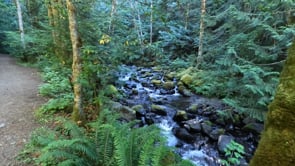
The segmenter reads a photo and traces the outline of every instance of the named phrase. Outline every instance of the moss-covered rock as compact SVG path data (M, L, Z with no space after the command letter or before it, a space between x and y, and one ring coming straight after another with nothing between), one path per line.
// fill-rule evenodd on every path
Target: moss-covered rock
M171 72L165 75L167 79L168 78L169 80L173 80L176 76L176 73L175 72Z
M136 113L137 115L144 116L146 113L144 107L141 105L136 105L130 108L133 109Z
M280 82L277 88L276 94L273 101L269 106L269 109L265 125L265 129L263 133L257 149L250 163L251 166L260 166L265 165L274 166L281 165L288 166L295 165L295 131L294 133L295 125L295 79L294 75L295 71L295 40L292 45L288 51L288 56L280 77Z
M111 101L107 104L109 105L111 111L114 111L118 113L120 117L121 118L122 118L128 121L131 121L136 119L136 112L131 108L127 106L122 105L121 103Z
M189 86L190 86L193 81L193 77L191 75L187 74L186 74L182 76L180 80L182 82L183 82L184 85Z
M188 116L186 112L187 111L182 110L178 110L176 114L174 115L173 120L177 121L178 122L184 121L188 120Z
M150 81L152 82L151 83L157 86L161 85L162 81L160 80L154 79Z
M163 85L162 85L165 90L170 90L174 89L175 86L173 81L166 81L168 82L164 82Z
M166 116L167 115L167 111L166 113L165 108L159 105L152 104L151 109L152 112L156 114Z
M192 104L192 106L191 104L187 110L189 113L193 113L194 114L198 113L198 111L199 105L197 104Z

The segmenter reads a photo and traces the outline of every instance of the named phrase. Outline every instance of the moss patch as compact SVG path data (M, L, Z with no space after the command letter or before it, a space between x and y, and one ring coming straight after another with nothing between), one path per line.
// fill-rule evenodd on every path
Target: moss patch
M295 134L294 130L295 126L295 79L294 75L295 71L295 44L293 41L293 44L288 51L288 56L282 72L280 78L280 82L277 89L275 97L272 103L270 104L265 127L265 131L263 133L258 147L252 160L250 164L252 166L259 166L266 165L271 166L284 165L288 166L295 165Z

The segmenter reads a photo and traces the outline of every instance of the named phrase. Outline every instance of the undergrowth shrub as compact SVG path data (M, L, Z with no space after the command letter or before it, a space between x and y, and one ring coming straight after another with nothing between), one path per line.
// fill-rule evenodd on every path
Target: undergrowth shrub
M42 72L42 78L44 82L39 88L40 95L50 98L47 103L42 106L39 110L39 113L54 113L57 111L69 111L73 110L71 109L73 101L73 97L72 86L70 80L71 70L65 67L59 66L57 62L58 60L53 58L49 58L43 57L45 58L41 59L40 58L39 65L43 67L41 68Z
M117 121L115 116L110 112L106 110L101 113L99 120L88 125L87 130L78 126L74 123L61 118L57 119L53 125L54 129L42 128L34 132L27 147L21 156L23 160L31 164L48 166L63 165L75 165L79 166L83 165L100 166L160 166L166 165L185 166L193 166L190 162L183 160L169 148L165 144L165 140L161 137L159 129L154 126L148 126L141 128L135 128L134 126L137 122L123 123Z

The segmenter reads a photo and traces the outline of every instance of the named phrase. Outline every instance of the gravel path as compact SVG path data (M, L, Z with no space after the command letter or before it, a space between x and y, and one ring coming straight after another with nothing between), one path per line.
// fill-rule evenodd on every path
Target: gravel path
M0 166L11 166L18 165L14 159L19 152L22 148L25 142L27 142L29 138L31 132L39 126L35 120L33 115L33 111L37 108L43 103L44 103L44 99L38 96L38 86L41 82L38 74L35 69L28 68L22 67L16 64L15 60L9 56L0 54Z

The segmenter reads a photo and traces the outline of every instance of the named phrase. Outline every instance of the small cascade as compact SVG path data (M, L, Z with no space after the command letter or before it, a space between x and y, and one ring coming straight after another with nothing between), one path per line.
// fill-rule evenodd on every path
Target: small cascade
M248 160L253 154L258 141L258 135L249 132L245 134L242 134L240 124L229 124L218 120L217 112L225 108L224 104L218 100L208 99L197 95L183 96L179 91L176 78L167 81L174 82L174 87L168 90L163 88L163 85L167 80L160 71L149 68L140 68L133 66L122 66L120 70L123 71L118 74L119 79L117 85L118 89L122 91L126 97L122 99L122 103L130 107L137 105L141 105L144 109L140 114L138 118L144 125L155 124L160 128L163 136L167 138L167 146L176 147L176 153L180 154L185 159L192 161L195 165L202 166L213 166L221 165L220 162L224 155L218 149L218 144L217 140L222 136L231 136L236 140L244 143L246 151L246 158L243 160ZM158 112L153 110L152 106L161 108Z

